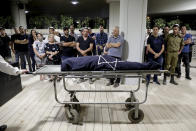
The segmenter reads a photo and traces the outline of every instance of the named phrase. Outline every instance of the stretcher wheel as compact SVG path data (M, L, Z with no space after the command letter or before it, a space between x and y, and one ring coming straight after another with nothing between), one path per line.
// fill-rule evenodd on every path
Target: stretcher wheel
M138 109L138 118L135 118L135 108L133 108L133 110L132 108L128 114L128 119L133 123L138 123L142 121L144 117L144 114L142 110Z
M79 120L79 114L76 109L70 109L66 111L66 117L70 123L74 124L78 124Z
M128 109L134 108L134 105L136 104L125 104L125 107ZM131 98L127 98L125 102L130 102L136 102L135 98L133 101L132 100Z

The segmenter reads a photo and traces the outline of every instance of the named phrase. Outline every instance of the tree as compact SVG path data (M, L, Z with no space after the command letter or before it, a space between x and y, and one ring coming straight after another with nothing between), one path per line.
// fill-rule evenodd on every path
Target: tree
M89 27L89 23L90 19L89 17L85 17L81 22L81 25L84 27Z
M174 20L172 20L166 24L171 28L174 27L172 26L176 24L180 25L181 21L178 19Z
M166 21L162 18L157 18L159 19L155 19L154 22L156 26L160 26L158 27L163 29L165 27L166 23Z
M60 24L61 28L68 27L71 25L73 25L73 18L71 17L66 16L62 15L60 15Z
M101 25L105 26L105 22L103 18L97 17L96 17L94 21L95 23L94 28L99 28L100 24Z
M0 19L0 26L6 28L12 28L14 26L14 22L11 16L7 16L5 17L1 16Z
M150 29L151 23L150 17L148 15L146 18L146 28L149 29Z

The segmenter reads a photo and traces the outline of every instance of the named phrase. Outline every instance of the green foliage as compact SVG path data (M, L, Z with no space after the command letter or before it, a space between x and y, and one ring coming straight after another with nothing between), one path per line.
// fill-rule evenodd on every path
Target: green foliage
M181 21L178 19L174 20L169 21L171 22L167 22L167 25L171 28L174 26L172 25L179 24L180 26Z
M187 29L187 30L191 30L191 28L189 24L185 24L185 25Z
M146 19L146 28L149 29L150 29L151 22L150 17L147 16Z
M49 16L34 16L36 17L31 17L29 20L29 27L32 28L47 28L51 26L52 26L56 28L60 27L59 26L59 23L55 17Z
M84 27L89 27L89 23L90 19L89 17L85 17L81 22L81 25Z
M160 18L154 20L155 25L160 26L158 27L163 29L165 26L166 25L166 21L164 19Z
M100 24L101 25L105 26L105 22L103 18L97 17L96 17L94 21L95 25L94 24L94 28L99 28Z
M14 26L14 22L11 16L7 16L5 17L1 16L0 19L0 26L6 28L12 28Z
M71 25L73 25L73 18L71 17L66 16L62 15L60 15L60 26L61 28L68 27Z
M48 21L49 19L50 23L49 25L55 28L56 28L60 27L57 25L59 25L59 21L55 18L51 16L48 16Z
M29 28L41 28L39 29L43 28L47 28L51 26L55 27L56 28L62 28L66 26L68 26L68 27L73 24L74 24L74 20L73 18L68 16L60 15L60 17L58 18L50 16L39 16L31 17L29 20L28 25L29 23ZM94 19L89 18L91 17L86 17L82 18L83 17L76 19L75 20L76 24L77 22L77 28L85 27L89 27L89 24L92 19L95 23L94 28L98 28L100 25L101 24L105 26L105 20L103 18L97 17Z
M82 28L82 24L81 19L77 19L76 21L77 23L77 27L78 29Z
M40 16L35 16L37 17L31 17L29 20L29 24L30 28L41 28L42 27L42 23L44 18Z

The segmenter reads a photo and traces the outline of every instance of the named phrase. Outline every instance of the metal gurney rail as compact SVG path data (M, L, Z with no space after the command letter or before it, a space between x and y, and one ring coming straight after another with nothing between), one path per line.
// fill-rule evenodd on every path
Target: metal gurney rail
M63 104L64 104L67 109L66 112L66 116L70 122L74 123L78 123L79 122L80 104L125 104L126 108L130 110L128 114L128 116L129 120L133 123L138 123L143 120L144 116L144 115L143 111L139 109L139 105L145 103L147 99L148 91L148 82L146 85L145 92L145 96L143 101L139 101L135 96L135 92L139 91L142 75L151 74L156 74L158 75L167 71L163 70L131 70L111 71L65 71L61 71L60 65L47 65L34 72L35 75L43 75L43 74L47 75L51 75L55 76L53 83L54 87L55 99L58 103ZM65 78L138 78L138 85L137 89L133 90L70 90L66 88L66 85ZM130 96L127 98L125 102L81 102L77 99L76 94L78 92L129 92ZM65 91L69 92L70 94L70 101L60 101L58 98L56 83L56 79L58 75L63 77L63 83Z

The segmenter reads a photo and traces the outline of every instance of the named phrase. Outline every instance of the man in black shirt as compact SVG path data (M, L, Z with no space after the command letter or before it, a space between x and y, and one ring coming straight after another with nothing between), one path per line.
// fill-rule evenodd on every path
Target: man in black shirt
M78 55L79 57L84 56L92 56L93 42L94 42L92 38L89 36L87 35L89 35L88 28L83 28L82 32L82 36L79 37L77 41L76 48L78 51ZM93 83L92 78L90 78L89 81L90 85L91 84ZM85 81L83 80L85 79L80 79L81 82Z
M63 28L64 34L65 35L60 38L61 43L60 46L62 46L62 50L61 55L62 53L61 57L61 61L62 61L68 58L72 57L76 57L77 55L77 51L75 47L76 47L75 38L73 36L69 35L69 29L68 27L65 27Z
M84 28L82 31L82 36L79 37L76 45L76 49L78 50L78 56L92 56L93 43L93 39L88 36L88 28Z
M14 28L15 34L11 35L11 49L14 54L15 54L15 61L18 62L19 62L19 58L18 51L17 52L18 47L17 46L19 45L13 42L16 40L18 33L19 35L19 31L16 27Z
M1 40L0 45L0 55L5 59L9 57L11 57L11 52L9 47L10 43L10 39L7 35L4 28L0 28L0 42Z
M31 61L30 62L30 57L28 53L28 43L29 43L28 39L28 35L26 35L23 27L21 25L19 28L20 34L17 35L14 41L14 42L17 46L17 48L18 54L21 60L21 69L26 69L25 58L26 57L29 67L29 71L32 72Z
M96 55L96 47L95 42L96 38L96 34L91 31L93 30L89 27L88 26L89 36L92 38L93 42L93 47L92 51L93 55Z

